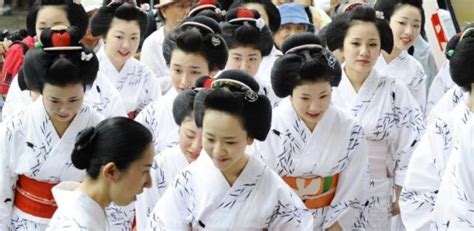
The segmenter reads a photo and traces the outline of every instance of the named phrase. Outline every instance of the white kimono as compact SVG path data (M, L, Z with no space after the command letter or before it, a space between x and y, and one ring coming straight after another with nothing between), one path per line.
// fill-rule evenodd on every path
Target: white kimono
M84 102L89 105L106 118L110 117L119 116L127 117L127 112L125 109L125 105L119 92L108 78L103 75L98 75L91 88L87 90L84 100Z
M165 95L158 100L151 103L142 110L135 119L138 122L142 124L146 127L151 131L153 135L153 139L155 150L155 154L159 153L165 149L173 146L178 143L179 133L179 127L174 120L173 115L172 109L174 100L179 93L172 87Z
M406 86L394 78L380 75L374 68L357 93L343 70L340 86L333 90L333 102L351 112L364 129L366 137L369 163L369 170L371 179L369 191L369 202L368 207L369 211L368 220L370 229L381 230L386 230L390 229L391 206L394 198L394 185L403 186L405 175L411 155L424 130L423 114L418 105Z
M169 68L166 63L163 53L163 43L166 36L164 32L164 26L162 26L146 38L143 43L140 56L140 61L151 69L151 70L158 78L160 82L163 92L166 92L171 86L171 81Z
M175 181L167 190L154 209L147 224L148 230L234 230L312 230L313 221L312 216L298 197L275 172L261 162L257 157L249 156L249 160L234 184L230 186L220 170L216 168L208 155L203 151L199 158L181 171Z
M49 224L47 230L78 230L101 231L110 231L108 222L104 211L99 204L83 192L75 191L81 183L68 181L70 182L62 182L53 188L52 192L57 203L58 207Z
M277 106L281 99L282 98L277 97L274 92L271 83L271 71L273 67L275 61L282 56L281 50L280 52L274 45L271 52L268 56L263 57L255 77L260 86L260 93L266 95L269 99L273 107Z
M324 177L332 177L331 181L336 179L334 196L331 200L329 206L315 209L311 209L314 217L314 230L323 230L338 222L344 229L359 228L364 228L364 218L362 212L361 203L365 203L364 190L369 186L368 165L365 140L362 127L355 122L351 115L332 105L328 108L323 117L318 123L313 132L309 130L294 110L289 97L286 97L273 111L271 132L265 141L256 143L256 148L261 155L263 162L273 169L286 181L287 177L293 178L297 177L296 182L304 182L311 178L310 187L294 189L303 201L310 200L317 196L324 199L326 192L320 188L325 186L321 182L326 182Z
M114 65L109 60L105 52L105 48L101 48L97 54L99 61L99 70L98 75L103 75L107 77L121 94L126 112L133 114L140 112L144 107L154 100L157 100L161 95L161 88L158 80L148 67L133 58L126 61L126 62L119 73Z
M16 114L23 110L25 106L31 104L32 100L29 91L21 91L18 82L18 76L15 76L12 81L6 98L4 104L2 111L2 121L6 121Z
M427 120L427 125L431 124L435 119L449 112L455 108L458 104L464 100L465 102L469 96L469 94L465 92L462 88L455 84L452 88L447 91L444 95L434 106L431 110L427 117L426 122Z
M374 67L382 75L389 76L397 79L406 85L417 102L423 112L425 112L427 94L426 75L422 65L413 57L409 55L407 51L402 51L400 55L387 64L382 54L379 57Z
M433 121L428 127L419 144L413 154L407 172L405 182L402 193L400 197L400 204L402 219L407 230L416 230L420 229L425 230L429 230L432 220L432 212L436 202L437 194L450 154L460 139L463 132L469 122L473 120L474 115L469 109L465 103L459 103L452 111L447 113Z
M452 88L455 84L451 77L450 72L450 67L448 59L443 65L436 76L435 77L429 89L427 105L427 109L426 111L428 114L431 110L443 96L448 90Z
M474 230L474 172L472 166L474 166L474 148L473 144L474 136L474 123L471 122L471 125L467 127L460 145L453 152L447 165L439 191L433 214L434 225L432 226L432 230Z
M40 230L44 230L50 219L34 217L19 210L13 205L15 189L19 175L23 175L38 181L56 183L64 181L81 181L85 175L85 171L76 169L71 162L71 155L77 134L81 130L90 126L94 126L102 120L102 116L97 113L88 106L84 104L81 110L75 117L61 138L58 136L48 115L44 108L42 99L40 96L33 104L12 117L9 121L4 124L4 128L0 133L0 184L2 187L0 193L0 230L7 230L7 226L13 229Z
M138 195L136 203L136 214L137 228L140 230L145 229L147 221L156 204L162 196L170 183L174 181L179 172L190 164L189 163L178 145L174 146L174 147L166 149L159 155L155 156L153 164L150 173L152 181L152 185L151 188L145 188L142 194Z

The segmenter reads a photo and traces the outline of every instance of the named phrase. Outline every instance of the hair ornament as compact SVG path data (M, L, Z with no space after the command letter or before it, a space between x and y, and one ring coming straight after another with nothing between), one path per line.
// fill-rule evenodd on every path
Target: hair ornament
M469 27L471 28L466 29L462 34L459 41L460 43L464 37L467 37L471 35L472 34L474 34L474 27Z
M221 41L218 37L214 36L212 36L211 41L211 42L214 47L219 47L217 46L221 45Z
M214 79L211 84L211 88L226 88L234 92L236 91L245 93L244 94L244 99L249 102L251 103L256 101L259 97L257 93L250 88L249 86L242 82L237 80L231 79Z
M182 28L185 26L193 26L201 28L207 30L213 34L215 34L215 31L210 27L202 23L198 22L191 21L187 21L183 23L179 26Z
M261 32L262 30L265 26L265 22L263 18L261 17L257 19L256 22L256 26Z
M325 48L323 48L322 51L322 53L326 60L329 67L333 69L336 69L337 60L333 54L332 56L332 53Z
M73 3L79 5L81 5L81 0L73 0Z
M452 57L453 56L455 52L454 49L451 49L447 51L447 55L450 57Z
M42 48L43 46L43 44L39 41L38 41L34 43L34 47L37 48Z
M90 61L92 59L93 55L93 53L86 54L83 50L81 53L81 60L84 61Z
M385 18L384 17L384 13L381 11L375 11L376 18L379 19L384 20Z

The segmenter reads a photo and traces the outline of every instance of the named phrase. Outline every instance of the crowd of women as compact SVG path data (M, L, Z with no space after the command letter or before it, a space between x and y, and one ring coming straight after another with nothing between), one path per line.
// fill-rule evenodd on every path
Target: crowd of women
M426 23L421 0L344 1L325 11L311 1L238 0L231 2L208 0L162 0L155 6L160 22L156 29L153 11L148 4L129 0L36 0L27 17L28 37L5 48L9 70L1 74L10 79L0 126L0 230L462 230L474 229L474 141L474 93L474 26L468 26L449 40L446 59L439 73L433 69L423 30Z

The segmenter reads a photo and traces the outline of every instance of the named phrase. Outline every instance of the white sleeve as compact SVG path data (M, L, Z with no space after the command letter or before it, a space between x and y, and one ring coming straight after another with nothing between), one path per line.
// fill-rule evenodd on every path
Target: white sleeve
M11 217L14 199L14 195L16 183L18 177L11 168L11 158L12 151L11 147L15 145L12 139L12 134L7 133L6 125L4 121L4 123L0 123L0 187L0 230L9 230L11 225Z
M429 229L431 223L432 211L436 202L437 194L441 180L444 163L444 156L447 149L452 150L447 147L453 145L446 142L452 143L451 131L443 121L437 120L429 126L413 154L408 167L407 174L401 194L399 203L403 222L407 230Z
M18 76L19 75L15 76L11 83L9 90L2 109L2 121L6 121L14 115L19 112L28 105L31 104L32 100L29 94L29 91L25 90L26 91L21 91L18 83Z
M164 60L163 53L162 44L157 41L158 36L154 33L162 33L158 30L144 40L141 51L140 61L148 67L149 67L154 74L158 77L167 76L169 72L166 66L166 61Z
M278 188L278 194L277 201L274 202L275 205L271 215L267 218L268 224L269 222L268 230L313 230L313 226L314 222L312 213L307 209L299 197L288 187L284 187L282 188Z
M429 89L427 105L426 113L428 116L428 114L431 110L443 96L454 84L454 83L451 78L449 71L449 61L446 61L438 73L435 77Z
M146 80L144 84L144 88L140 94L139 99L139 103L137 109L138 113L139 112L144 109L147 105L156 100L160 100L158 99L161 98L162 94L160 83L156 77L151 71L151 70L144 66L143 71L142 78L145 78Z
M406 172L411 156L425 129L423 112L422 112L414 98L405 86L398 84L396 90L392 92L394 99L395 97L393 108L397 118L397 135L391 143L392 161L391 161L394 165L394 177L396 185L403 186Z
M361 126L355 125L349 138L348 146L347 150L353 150L350 154L350 161L346 168L339 174L339 177L336 194L329 207L325 217L323 229L327 229L336 222L345 230L357 229L365 227L365 225L362 208L362 203L365 203L367 192L366 192L369 187L368 160L366 143L364 134ZM354 185L359 185L359 187L354 187Z
M469 134L464 134L464 140L459 149L454 149L449 161L440 186L438 197L434 210L433 215L434 226L433 229L444 230L472 230L474 227L474 172L472 168L474 165L474 147L472 141L474 138L474 127L470 126Z

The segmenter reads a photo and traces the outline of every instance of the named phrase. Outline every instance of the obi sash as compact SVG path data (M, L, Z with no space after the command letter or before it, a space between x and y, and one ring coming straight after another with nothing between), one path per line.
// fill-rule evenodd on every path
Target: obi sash
M282 178L298 195L302 200L308 209L316 209L325 207L330 205L332 201L335 196L339 174L325 177L296 177L286 176Z
M51 189L58 183L50 183L37 181L33 179L27 177L21 174L17 183L15 194L15 198L14 203L15 207L28 214L38 217L50 219L53 215L57 208L57 206L53 196Z

